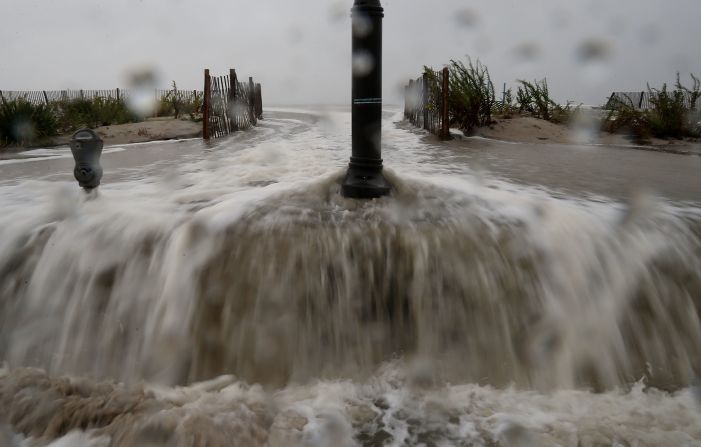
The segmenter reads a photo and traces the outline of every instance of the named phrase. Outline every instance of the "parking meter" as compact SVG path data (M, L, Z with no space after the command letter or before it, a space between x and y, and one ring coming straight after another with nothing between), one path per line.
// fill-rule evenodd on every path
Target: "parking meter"
M103 141L92 129L81 129L74 133L70 142L70 146L75 163L74 175L80 186L87 191L91 190L99 186L103 173L102 168L99 163L103 147Z

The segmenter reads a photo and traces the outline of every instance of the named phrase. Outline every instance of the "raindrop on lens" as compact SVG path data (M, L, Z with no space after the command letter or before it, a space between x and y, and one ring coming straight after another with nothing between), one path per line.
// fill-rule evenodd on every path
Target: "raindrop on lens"
M570 126L570 137L573 142L579 144L591 144L595 142L599 127L600 127L600 122L597 118L592 110L585 109L581 109L574 114Z
M607 41L598 39L590 39L580 43L576 50L576 57L582 68L580 75L583 81L589 84L596 85L601 84L608 76L608 64L612 52L610 44Z
M535 60L539 58L541 54L541 50L539 45L534 42L524 42L517 46L513 49L513 53L515 57L522 62L530 62Z
M248 108L246 104L239 100L237 100L229 105L229 110L232 115L241 118L246 118L248 115Z
M478 26L480 21L478 13L474 10L470 8L464 8L456 11L454 16L456 23L459 27L468 28L472 28Z
M512 54L515 60L519 65L518 70L522 72L530 72L535 70L537 62L541 55L541 48L536 42L523 42L512 49Z
M329 16L332 22L338 22L346 18L348 14L348 9L347 5L345 1L336 1L330 5L329 10Z
M358 51L354 53L352 62L353 72L354 76L363 76L367 75L374 69L375 63L373 56L369 52L365 51Z
M21 119L13 124L12 131L14 136L17 141L21 142L25 142L33 140L35 136L35 130L33 125L30 120Z
M358 15L353 18L353 24L352 22L353 30L353 34L357 37L366 37L371 33L373 29L373 25L371 20L367 17L360 15Z
M158 83L158 77L153 69L148 69L134 70L127 74L127 83L129 88L129 92L126 99L127 107L134 113L139 116L144 117L153 114L157 105L156 90Z

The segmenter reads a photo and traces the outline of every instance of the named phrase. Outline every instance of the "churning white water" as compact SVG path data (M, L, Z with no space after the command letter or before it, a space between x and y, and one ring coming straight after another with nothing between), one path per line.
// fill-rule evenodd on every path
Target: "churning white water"
M696 374L701 372L701 218L698 209L644 196L626 203L572 198L478 174L420 134L396 125L399 115L388 110L383 131L387 175L394 187L393 196L368 203L342 199L339 185L349 154L350 113L343 111L275 110L258 128L207 147L198 141L153 145L172 152L156 162L148 157L151 145L113 149L103 162L108 175L97 196L86 197L66 176L39 176L24 166L48 162L23 159L21 173L0 185L0 361L0 445L103 446L214 446L237 445L301 446L404 445L449 446L701 446L701 400Z

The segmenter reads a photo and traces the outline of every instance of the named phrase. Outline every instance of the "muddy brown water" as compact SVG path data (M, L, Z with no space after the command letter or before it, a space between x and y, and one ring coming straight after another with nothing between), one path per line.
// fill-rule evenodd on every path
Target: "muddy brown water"
M387 175L395 187L391 197L371 202L349 201L339 196L339 184L349 153L350 113L340 108L304 110L272 109L258 128L209 145L194 140L105 148L105 179L97 195L85 196L71 180L72 163L68 149L41 150L12 157L45 157L37 160L0 159L0 361L0 442L26 446L238 445L300 446L405 445L563 445L700 446L701 406L697 385L701 362L701 225L695 176L699 158L614 148L544 145L516 145L475 139L444 144L395 122L399 110L387 109L383 126Z

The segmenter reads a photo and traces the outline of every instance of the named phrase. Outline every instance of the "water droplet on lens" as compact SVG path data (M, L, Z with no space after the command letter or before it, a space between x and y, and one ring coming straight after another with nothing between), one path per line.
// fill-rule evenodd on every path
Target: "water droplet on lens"
M330 5L329 10L329 16L330 20L334 22L338 22L344 19L349 16L349 8L345 1L336 1Z
M373 56L369 52L365 51L358 51L354 53L352 62L353 72L354 76L363 76L367 75L374 69L375 63Z
M589 84L596 85L600 84L608 78L609 63L612 53L612 48L608 41L597 39L589 39L580 43L576 50L575 54L578 62L582 65L582 69L579 74L584 82Z
M591 144L595 143L600 126L600 119L596 116L594 111L590 109L581 109L572 115L570 127L570 136L572 141L577 144Z
M478 13L474 10L470 8L464 8L456 11L454 16L456 23L459 27L470 28L477 26L480 22L480 18Z
M35 136L35 130L34 126L30 120L26 119L21 119L14 123L12 131L17 142L24 142L33 140Z
M248 106L244 102L240 101L235 101L229 105L229 109L230 113L234 116L241 117L248 117Z
M607 41L598 39L592 39L581 42L577 49L577 57L583 64L592 61L604 61L608 60L611 54L611 49L610 45Z
M139 116L144 117L153 114L157 105L156 90L158 83L158 77L154 69L148 68L143 69L138 69L127 73L128 94L126 98L126 102L131 111Z
M513 49L513 53L515 57L522 62L526 62L533 61L539 58L541 54L541 48L537 43L533 42L524 42L517 46Z
M365 37L369 35L373 30L373 26L372 21L368 18L361 15L357 15L353 17L352 28L353 26L353 34L357 37Z

